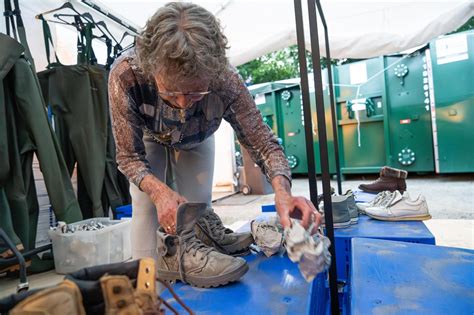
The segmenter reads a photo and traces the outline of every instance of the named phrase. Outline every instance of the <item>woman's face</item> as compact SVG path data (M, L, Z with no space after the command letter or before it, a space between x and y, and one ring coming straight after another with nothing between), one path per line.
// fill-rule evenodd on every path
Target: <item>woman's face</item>
M162 76L158 75L155 78L156 84L158 88L158 92L161 98L166 101L172 106L180 109L184 109L188 108L198 101L202 99L206 95L210 93L209 88L209 81L199 81L197 80L183 83L178 86L168 83Z

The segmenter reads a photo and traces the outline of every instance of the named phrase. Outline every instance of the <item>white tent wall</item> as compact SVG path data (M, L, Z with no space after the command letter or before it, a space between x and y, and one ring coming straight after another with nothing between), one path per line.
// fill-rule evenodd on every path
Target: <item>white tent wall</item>
M389 1L367 0L321 0L328 26L331 50L331 57L336 58L366 58L403 51L428 42L438 36L454 30L466 22L474 13L474 0L405 0ZM193 2L200 4L215 14L221 21L230 46L228 54L231 63L236 66L247 62L264 54L284 48L296 43L294 9L292 0L198 0ZM59 7L65 1L47 0L20 0L20 5L29 43L38 71L45 69L47 64L44 46L41 21L33 18L39 13ZM143 27L148 19L157 9L169 1L155 0L139 0L135 1L113 0L94 0L93 2L138 28ZM214 184L219 187L232 187L234 168L233 131L225 121L216 134L215 176ZM67 26L50 23L54 44L60 61L64 64L74 64L76 60L76 31ZM93 11L79 0L70 0L77 10L91 12L96 20L104 20L115 37L120 38L124 29L102 15ZM104 62L106 57L106 46L99 43L94 48L99 62ZM321 54L325 56L323 28L319 23ZM309 34L306 20L306 43L309 50ZM0 21L0 31L5 33L5 23ZM3 13L3 0L0 7ZM307 1L303 0L303 9Z

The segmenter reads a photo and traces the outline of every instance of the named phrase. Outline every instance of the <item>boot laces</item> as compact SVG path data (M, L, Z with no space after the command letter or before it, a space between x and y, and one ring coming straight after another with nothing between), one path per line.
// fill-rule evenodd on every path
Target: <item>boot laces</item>
M388 193L385 199L381 202L381 206L383 207L387 207L387 208L391 206L393 202L397 195L396 193Z
M380 192L382 193L377 194L376 198L371 202L370 203L371 206L376 206L374 205L381 204L390 194L391 196L391 193L386 191Z
M218 240L222 240L225 236L226 232L226 228L223 226L222 222L218 216L213 211L209 211L204 217L202 221L206 224L207 230L211 233L213 237L217 238Z
M209 254L209 253L213 251L213 248L208 246L203 243L196 237L193 229L185 231L178 236L180 246L178 246L178 254L179 260L178 267L181 280L184 283L186 283L185 276L183 268L184 262L184 253L190 253L195 257L198 251L202 253L201 261Z

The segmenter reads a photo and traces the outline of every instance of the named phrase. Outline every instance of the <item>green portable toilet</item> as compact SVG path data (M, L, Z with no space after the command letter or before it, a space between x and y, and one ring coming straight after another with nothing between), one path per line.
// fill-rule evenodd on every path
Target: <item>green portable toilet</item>
M291 169L292 174L308 174L307 164L306 147L304 128L303 112L299 79L291 79L282 81L258 85L249 87L249 90L254 97L256 104L262 115L264 121L273 131L281 141ZM315 110L314 87L311 91L311 99L313 130L314 147L316 159L316 172L320 174L319 150L317 134L317 123ZM330 158L330 172L335 174L335 167L332 131L328 131L328 142ZM325 101L326 111L326 121L328 128L332 128L330 122L330 110L329 103ZM327 98L327 88L325 88L325 97ZM327 78L327 74L322 74Z
M383 58L381 57L351 63L334 67L334 73L338 134L339 135L341 172L346 174L355 173L377 173L382 166L386 165L386 159L388 152L386 137L386 127L384 114L387 104L383 97L385 90L383 76Z
M425 54L425 50L402 56L388 56L384 58L384 66L386 70L384 74L386 89L385 97L387 101L387 107L385 113L385 120L388 124L388 135L385 139L388 148L387 165L413 172L434 172L434 167L431 110L429 92L428 64Z
M433 117L434 148L436 171L442 173L474 172L474 47L474 30L442 37L430 43L430 54L432 69L433 90L431 92L434 106Z

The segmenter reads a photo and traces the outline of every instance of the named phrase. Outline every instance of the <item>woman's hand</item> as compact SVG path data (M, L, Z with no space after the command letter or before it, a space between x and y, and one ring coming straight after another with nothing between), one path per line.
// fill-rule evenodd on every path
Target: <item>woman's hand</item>
M168 234L176 234L177 208L178 210L179 205L187 201L186 199L174 191L169 188L165 190L161 190L156 192L152 194L151 198L157 210L158 220L160 224Z
M177 210L180 204L188 201L185 198L174 191L155 177L151 175L148 175L141 181L140 188L149 195L157 210L157 214L159 223L164 229L167 234L176 234Z
M321 216L311 201L304 197L298 196L295 197L291 195L289 180L282 176L277 176L271 181L275 192L275 207L280 217L280 221L283 227L291 227L291 222L290 218L300 219L304 228L308 229L313 222L315 224L311 233L316 233L318 227L321 223Z

